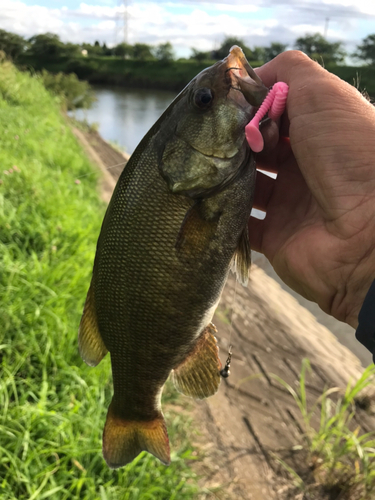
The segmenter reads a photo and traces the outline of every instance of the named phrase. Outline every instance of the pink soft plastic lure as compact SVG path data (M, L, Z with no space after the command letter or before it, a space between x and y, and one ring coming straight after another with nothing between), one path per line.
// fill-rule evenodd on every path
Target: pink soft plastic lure
M252 150L257 153L263 150L264 144L263 138L259 128L259 124L262 118L268 113L269 118L275 120L281 116L284 111L289 88L287 84L283 82L277 82L272 88L266 97L253 118L245 128L246 138Z

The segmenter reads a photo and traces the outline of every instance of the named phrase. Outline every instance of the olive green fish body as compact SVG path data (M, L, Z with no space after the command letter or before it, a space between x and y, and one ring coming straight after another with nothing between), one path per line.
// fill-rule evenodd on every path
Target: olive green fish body
M217 227L213 239L198 254L186 256L175 247L178 235L186 214L192 204L190 200L171 194L159 173L156 158L150 158L139 168L132 169L131 163L123 173L111 203L98 247L93 276L95 300L99 329L106 347L111 354L116 406L122 417L128 419L150 419L156 414L158 394L173 368L179 365L193 348L194 342L210 321L227 276L231 259L237 247L239 237L246 225L251 207L252 187L255 170L254 165L244 170L238 180L225 191L201 203L221 210L218 223L215 212L210 224ZM244 181L248 189L240 188ZM199 233L190 237L199 239Z
M255 180L255 161L244 137L244 128L250 116L250 107L239 90L233 90L228 68L234 62L225 60L199 75L177 98L141 142L121 175L106 214L98 242L92 279L80 327L79 342L81 355L88 364L96 365L109 350L111 357L114 394L108 413L103 439L103 453L108 464L115 468L130 462L142 449L151 452L165 463L169 463L169 444L160 402L162 387L172 371L176 387L187 395L200 398L216 393L220 380L218 351L214 335L215 329L210 323L235 254L238 272L246 275L250 263L247 224L252 204ZM238 66L242 56L236 53Z

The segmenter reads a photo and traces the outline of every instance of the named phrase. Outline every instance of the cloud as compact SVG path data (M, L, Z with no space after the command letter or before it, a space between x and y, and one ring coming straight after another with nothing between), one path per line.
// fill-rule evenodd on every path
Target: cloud
M276 40L292 47L297 36L301 36L308 32L323 32L326 17L330 18L328 33L332 40L355 40L358 21L375 15L375 2L363 0L318 0L314 2L307 0L254 0L250 3L244 0L234 0L231 4L226 0L178 0L174 2L167 1L131 0L129 4L128 12L129 16L128 29L130 43L143 42L152 44L169 41L175 46L179 55L188 55L191 47L197 47L203 50L211 50L221 42L226 35L236 36L243 39L249 46L266 45ZM78 43L85 41L93 43L96 39L111 45L121 40L123 13L116 0L88 0L81 3L75 8L57 8L29 5L19 0L2 0L0 28L17 33L26 37L49 31L58 34L62 40ZM362 38L374 30L369 22L369 32L364 32Z
M222 4L218 3L215 7L216 10L221 11L226 11L238 13L242 13L257 12L259 9L259 7L253 4L248 5L234 4L225 4L227 3Z
M46 32L48 31L58 33L64 29L64 22L62 18L62 13L60 9L52 9L41 6L29 6L20 1L6 0L2 0L0 27L8 31L12 31L24 36L29 37L35 34Z

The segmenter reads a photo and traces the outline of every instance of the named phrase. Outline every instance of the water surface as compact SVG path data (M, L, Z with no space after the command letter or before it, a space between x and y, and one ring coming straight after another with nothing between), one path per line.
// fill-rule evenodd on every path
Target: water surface
M88 110L77 110L73 115L80 120L85 119L91 124L97 123L99 126L98 130L101 136L107 141L116 143L129 154L133 152L140 141L155 122L172 101L177 94L176 92L141 89L140 90L117 87L104 88L100 87L95 87L94 89L97 99L92 108Z

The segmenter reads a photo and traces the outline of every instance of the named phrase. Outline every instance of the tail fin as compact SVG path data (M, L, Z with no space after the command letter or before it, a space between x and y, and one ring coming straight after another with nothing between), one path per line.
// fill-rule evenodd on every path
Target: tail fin
M123 466L131 462L141 451L146 451L152 454L164 464L169 466L170 460L170 453L169 442L166 425L162 414L153 421L126 421L115 415L113 401L109 407L103 435L103 455L105 460L110 468L115 469Z

